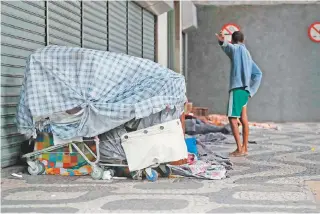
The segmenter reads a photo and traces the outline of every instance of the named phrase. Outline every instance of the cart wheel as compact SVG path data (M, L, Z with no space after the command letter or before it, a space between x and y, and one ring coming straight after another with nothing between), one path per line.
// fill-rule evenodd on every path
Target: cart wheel
M91 174L90 174L93 179L95 180L99 180L103 177L103 173L104 173L103 169L99 167L93 167L92 170Z
M36 163L35 166L35 168L33 168L30 166L28 166L28 171L30 175L37 175L41 173L42 169L42 167L40 163Z
M153 182L157 181L158 177L158 174L156 170L149 168L145 170L146 174L146 176L147 180Z
M160 171L160 175L163 177L169 177L172 173L172 172L171 168L166 165L160 165L159 167Z
M40 169L40 171L38 175L40 175L44 173L45 171L45 165L41 162L39 162L39 165L38 165Z

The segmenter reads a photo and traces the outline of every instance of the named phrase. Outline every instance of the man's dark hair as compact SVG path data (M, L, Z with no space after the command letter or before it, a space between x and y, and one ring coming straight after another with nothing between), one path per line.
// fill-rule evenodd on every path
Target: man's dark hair
M241 42L241 44L244 40L244 36L243 33L239 31L235 31L232 35L232 43L236 43L234 44Z

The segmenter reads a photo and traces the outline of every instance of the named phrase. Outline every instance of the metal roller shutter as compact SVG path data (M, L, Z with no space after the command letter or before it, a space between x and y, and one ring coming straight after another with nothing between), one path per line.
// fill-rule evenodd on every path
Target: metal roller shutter
M83 47L88 48L100 50L107 50L108 29L107 22L107 2L87 1L83 1Z
M146 58L154 61L155 55L155 41L154 37L155 33L155 16L151 13L146 10L143 10L143 58Z
M77 47L81 47L81 3L78 1L48 1L49 19L48 17L49 31L49 45L57 45Z
M1 168L16 163L20 150L20 143L25 140L24 136L18 133L15 123L15 117L17 104L19 99L20 89L22 82L24 73L25 61L28 55L38 48L45 46L45 22L46 18L45 13L45 2L41 1L24 2L18 1L2 1L1 4Z
M61 45L75 47L81 47L125 53L138 57L142 57L154 60L154 36L155 16L150 13L131 1L81 1L1 1L1 118L1 166L3 167L15 164L18 158L20 150L20 143L25 140L24 136L18 133L15 123L15 115L25 68L26 59L33 51L46 45Z
M127 53L127 2L125 1L109 1L108 4L108 17L109 24L108 22L109 32L109 51L115 52L126 53Z
M128 2L128 54L133 56L142 57L142 8L134 3L135 2Z

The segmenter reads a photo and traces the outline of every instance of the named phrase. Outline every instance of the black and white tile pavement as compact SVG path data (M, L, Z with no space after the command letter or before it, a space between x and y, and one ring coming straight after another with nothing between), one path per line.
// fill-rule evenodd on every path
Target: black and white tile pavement
M320 124L282 124L280 130L267 130L255 129L251 131L250 139L259 143L250 145L248 157L234 158L235 169L230 174L230 178L224 180L214 181L187 179L161 179L155 183L130 181L94 181L89 177L29 176L25 174L22 180L2 178L1 185L1 212L6 213L10 212L19 213L100 213L161 212L184 213L235 213L258 212L311 213L319 213L320 207L313 194L305 185L305 180L320 180ZM228 152L234 149L234 145L226 144L224 145L217 145L216 150L220 152Z

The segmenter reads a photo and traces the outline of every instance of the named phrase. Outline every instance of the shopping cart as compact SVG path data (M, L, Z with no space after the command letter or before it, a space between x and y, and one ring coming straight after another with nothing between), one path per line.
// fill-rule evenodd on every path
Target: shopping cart
M45 164L43 163L49 160L41 161L39 157L45 154L51 154L55 158L60 156L62 160L63 155L69 155L75 157L75 155L79 155L83 158L85 162L91 166L92 172L96 172L95 168L97 168L100 156L99 151L99 140L100 139L96 138L88 140L84 140L81 142L76 141L72 141L68 143L56 145L49 145L47 142L47 145L41 147L46 147L41 149L37 148L37 143L39 144L36 139L35 147L35 151L24 155L21 157L25 158L28 164L28 172L32 175L36 175L43 174L45 170ZM96 153L88 145L88 143L93 143L91 142L95 143ZM38 132L39 135L48 135L50 139L50 133ZM69 151L64 151L65 147ZM71 164L69 168L72 168ZM52 139L49 140L52 141Z
M30 175L40 175L44 173L46 165L36 158L43 153L53 152L61 148L68 147L72 146L86 161L90 165L92 170L90 174L94 180L98 180L102 179L104 171L109 171L112 176L115 174L114 168L118 168L120 167L125 168L129 167L126 161L111 159L111 158L103 162L99 162L100 158L99 149L99 139L95 138L94 140L96 147L97 154L95 154L91 148L85 143L90 142L91 144L92 140L85 140L81 142L75 142L75 141L65 144L57 145L53 146L40 150L35 151L21 156L26 159L28 165L27 169ZM145 169L133 172L131 172L131 175L134 179L139 180L141 179L144 174L149 181L157 181L159 172L162 177L168 177L171 173L171 169L165 164L156 164ZM88 152L96 159L94 161L90 160L85 153Z
M59 149L67 147L70 151L74 150L85 160L87 164L91 166L91 170L90 174L93 179L98 180L103 178L105 172L109 171L112 177L115 173L115 169L120 167L125 168L129 167L127 160L123 160L112 158L104 158L102 163L100 160L100 141L98 137L89 138L85 138L81 141L73 141L69 143L51 146L23 155L23 158L26 158L28 165L28 172L32 175L39 175L45 172L46 165L39 158L39 156L45 153L55 152ZM120 137L122 138L124 148L127 148L127 152L132 160L136 157L132 157L132 152L128 152L129 151L134 151L136 146L140 146L145 143L151 141L155 143L159 139L166 141L166 136L171 133L165 127L173 126L171 124L178 124L178 129L182 127L178 121L172 121L162 125L158 125L126 134ZM156 181L159 173L163 177L168 177L171 173L171 169L164 163L160 163L159 161L155 161L153 165L149 165L142 169L134 170L131 174L132 178L139 180L144 176L150 181ZM92 147L88 146L88 143L95 144L96 154L93 150ZM129 140L134 138L134 144ZM156 136L156 141L154 137L154 136ZM179 139L180 135L178 135ZM88 153L90 157L88 157Z

